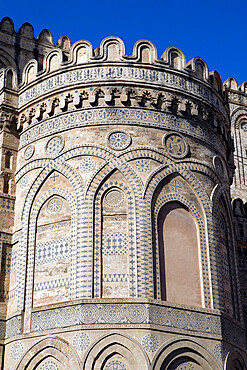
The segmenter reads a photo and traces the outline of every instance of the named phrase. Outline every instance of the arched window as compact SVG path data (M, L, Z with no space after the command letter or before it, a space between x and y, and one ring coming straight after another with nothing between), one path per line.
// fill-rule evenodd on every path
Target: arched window
M198 233L196 223L192 215L184 206L177 202L169 202L162 207L158 216L158 233L159 251L160 269L161 291L161 299L175 303L198 306L202 305L200 278L198 240Z
M129 293L129 251L128 228L128 207L126 195L123 191L116 187L109 189L104 195L102 203L102 297L128 297Z
M35 307L64 301L68 301L71 297L71 212L70 205L67 200L55 194L43 204L39 212L37 220L36 231L35 259L33 305Z

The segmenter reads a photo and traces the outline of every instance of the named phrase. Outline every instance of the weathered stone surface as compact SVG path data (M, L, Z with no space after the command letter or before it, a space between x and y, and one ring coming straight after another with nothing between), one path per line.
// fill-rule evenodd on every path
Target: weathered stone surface
M79 41L71 46L68 36L62 36L55 48L50 31L44 30L35 40L32 26L27 23L16 34L12 21L5 17L0 24L0 116L0 238L1 269L0 274L0 365L9 370L16 369L58 370L67 369L141 370L146 369L246 369L246 324L242 318L242 310L247 313L247 250L246 167L247 133L247 92L245 84L238 89L232 78L223 86L218 72L209 73L206 63L198 57L187 63L180 49L169 47L159 60L154 45L146 40L135 43L132 56L125 56L123 41L114 37L105 38L95 52L88 41ZM16 43L21 46L17 56ZM232 136L236 150L233 155ZM232 212L231 196L234 200Z

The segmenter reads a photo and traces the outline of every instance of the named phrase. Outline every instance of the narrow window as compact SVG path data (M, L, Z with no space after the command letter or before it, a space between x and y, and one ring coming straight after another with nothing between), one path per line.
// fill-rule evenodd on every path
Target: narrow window
M5 168L10 168L11 164L11 152L6 152L5 155Z
M8 176L4 176L3 192L4 193L9 194L9 180L10 180Z

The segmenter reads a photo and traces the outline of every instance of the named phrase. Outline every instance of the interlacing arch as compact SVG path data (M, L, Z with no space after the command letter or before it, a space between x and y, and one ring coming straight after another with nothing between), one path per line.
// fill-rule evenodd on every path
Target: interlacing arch
M236 349L234 349L227 355L224 366L224 370L243 370L247 368L247 364L240 352Z
M74 260L76 255L77 237L77 228L76 201L73 195L67 190L54 187L41 196L31 211L30 218L29 232L28 247L28 257L27 268L26 275L27 273L26 291L25 308L31 308L32 305L33 289L34 259L35 249L35 236L36 226L38 214L41 208L46 201L50 198L54 196L58 196L63 198L67 200L70 206L71 212L71 237L72 241L71 244L72 248L71 253L72 259L71 263L76 266L76 260ZM75 292L75 287L72 286L72 292ZM76 281L76 279L73 280Z
M81 370L80 361L78 356L76 352L70 344L65 340L61 338L57 337L49 337L41 340L30 348L28 350L24 355L17 366L16 370L35 370L37 367L39 365L48 358L56 360L57 362L61 364L61 368L71 370Z
M173 370L178 363L182 365L184 361L188 361L195 364L203 370L220 370L222 369L218 362L214 358L206 348L201 344L193 340L183 337L178 338L170 340L163 344L158 350L155 354L151 366L151 370ZM186 365L186 363L183 364Z
M29 224L31 208L42 185L46 180L50 176L54 170L47 166L36 178L27 193L23 207L22 214L22 235L21 242L19 248L19 259L22 270L25 274L26 266L26 259L29 234L28 232L29 228ZM74 189L77 200L77 208L80 209L80 204L82 201L83 197L80 195L83 188L83 184L81 179L79 175L76 171L66 164L62 164L60 168L55 168L55 170L65 176L70 183ZM19 308L23 307L24 288L25 282L24 276L20 276L19 273L17 277L18 281L18 287L19 287L17 295L18 303Z
M83 361L82 362L82 369L87 370L91 370L102 369L107 360L116 354L120 355L122 357L123 361L127 365L129 369L142 370L150 370L150 362L146 354L139 343L133 338L125 334L113 332L103 336L95 341L91 345L87 351Z
M229 261L231 261L230 266L232 281L233 307L236 308L234 314L235 318L239 320L240 316L240 311L239 307L240 303L240 297L239 292L238 283L235 278L236 274L235 268L237 261L236 251L234 247L233 238L234 233L233 226L232 213L230 200L227 191L224 187L217 184L214 189L211 196L212 198L213 209L212 212L213 224L212 231L214 235L215 241L218 236L218 231L217 227L218 223L218 219L222 209L219 205L221 200L225 210L224 214L224 218L227 225L226 231L227 233L229 252ZM215 308L220 308L221 305L218 298L219 294L218 295L217 286L219 290L221 286L219 280L222 272L218 270L216 266L220 266L220 264L217 247L212 250L212 260L215 267L212 271L212 277L219 283L214 285L214 294ZM232 262L235 261L235 263Z

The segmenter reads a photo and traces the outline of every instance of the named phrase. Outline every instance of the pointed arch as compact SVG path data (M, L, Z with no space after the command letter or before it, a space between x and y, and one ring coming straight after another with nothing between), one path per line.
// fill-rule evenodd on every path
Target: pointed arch
M136 259L135 224L135 207L134 194L126 178L116 170L105 180L95 194L94 208L95 212L94 239L94 297L110 296L114 297L114 294L121 295L121 288L123 296L136 296L137 287L136 286ZM118 266L122 264L121 268ZM116 290L114 293L114 286Z
M159 210L157 223L158 231L159 264L160 270L161 299L173 303L184 304L201 307L202 303L201 280L199 262L198 225L193 215L188 208L181 203L176 201L168 201Z
M100 368L106 369L104 366L110 358L116 354L120 355L125 363L126 363L129 369L143 370L147 370L150 368L150 364L149 360L147 356L138 342L133 338L127 335L120 333L115 332L103 336L94 342L89 348L82 362L82 368L86 370L92 370Z
M162 345L154 356L151 367L152 370L170 370L174 369L176 365L186 365L186 362L190 362L197 365L196 369L207 370L219 370L222 368L220 366L210 353L208 352L204 346L192 340L185 338L181 337L174 340L171 340Z
M56 360L63 365L66 369L75 370L80 370L80 362L78 356L75 351L69 343L63 339L58 337L49 337L41 340L30 348L28 350L24 355L20 361L16 369L19 370L31 370L36 369L38 365L48 358Z
M198 225L200 238L199 239L199 250L200 272L202 287L202 306L212 308L213 304L212 295L211 276L210 253L209 247L210 243L207 239L206 235L212 226L212 214L211 205L207 193L202 187L200 182L195 175L182 164L175 164L168 167L159 172L150 182L145 197L146 201L149 202L151 211L150 220L152 219L154 240L150 241L153 245L153 256L154 260L153 264L154 276L154 296L160 298L160 275L158 249L158 236L157 232L158 228L157 221L159 210L164 204L170 201L178 201L188 208L196 221ZM190 191L190 195L183 196L178 192L174 191L169 187L166 194L161 191L165 183L168 184L168 175L170 179L175 176L181 176L181 177ZM159 192L162 200L158 208L157 197ZM189 200L193 196L193 201ZM196 199L197 206L194 205Z
M243 370L247 368L247 364L242 355L237 349L233 349L227 356L225 361L224 370Z

